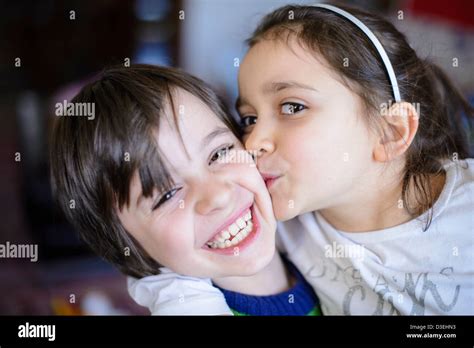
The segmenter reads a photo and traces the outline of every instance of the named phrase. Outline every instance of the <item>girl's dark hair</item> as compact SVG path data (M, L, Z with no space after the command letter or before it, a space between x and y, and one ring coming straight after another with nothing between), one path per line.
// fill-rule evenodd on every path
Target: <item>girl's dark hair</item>
M440 68L428 61L418 57L405 38L390 22L376 15L356 9L337 5L352 14L369 27L384 47L396 73L402 100L419 105L420 116L418 132L406 153L406 161L402 186L402 200L408 212L416 216L429 209L428 219L425 229L430 226L432 215L432 208L435 198L430 182L430 177L443 172L442 160L450 158L466 158L468 154L467 134L462 128L462 114L472 117L473 109ZM310 6L289 6L282 7L267 15L261 22L247 42L251 47L262 40L288 40L294 37L300 45L323 57L344 83L358 94L367 110L368 124L382 130L380 122L385 117L380 117L381 105L391 105L392 91L389 79L380 56L367 36L350 21L328 10ZM410 198L412 193L415 198L415 202Z
M53 193L66 216L78 231L82 239L98 254L118 267L123 273L136 277L157 274L159 265L122 226L116 212L130 203L130 183L134 173L138 172L145 198L152 196L154 189L165 190L172 184L172 179L164 163L155 139L162 117L171 116L176 124L176 115L164 115L167 104L173 106L172 91L178 88L185 90L204 102L236 136L240 136L239 127L220 98L201 80L177 69L147 65L133 65L129 67L115 67L103 71L95 82L87 84L70 103L93 103L95 110L95 118L63 116L57 119L52 132L50 152L51 176Z

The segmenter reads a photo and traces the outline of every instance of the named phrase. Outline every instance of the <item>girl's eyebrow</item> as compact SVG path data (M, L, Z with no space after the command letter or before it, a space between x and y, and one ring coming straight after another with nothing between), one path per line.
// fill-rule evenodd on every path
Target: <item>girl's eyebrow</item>
M315 88L309 85L305 84L295 81L281 81L277 82L271 82L267 83L263 86L262 90L264 94L270 94L278 92L285 89L294 88L304 89L313 91L319 93L319 91Z
M296 88L309 90L315 92L320 93L320 91L313 87L309 85L294 81L281 81L277 82L271 82L267 83L263 86L262 90L264 94L273 94L285 89ZM239 95L234 106L237 111L242 105L247 104L246 100Z
M242 97L238 96L235 103L235 109L238 110L239 110L239 108L243 105L248 103L246 102Z

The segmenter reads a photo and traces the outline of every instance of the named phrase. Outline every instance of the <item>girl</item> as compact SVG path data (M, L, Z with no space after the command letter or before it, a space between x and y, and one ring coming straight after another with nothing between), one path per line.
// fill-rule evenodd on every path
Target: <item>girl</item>
M439 68L417 56L401 33L382 18L359 10L326 6L286 6L267 15L249 40L250 47L239 72L239 97L237 106L245 132L244 139L246 148L257 153L257 165L269 189L276 218L282 222L279 226L280 247L300 270L318 293L324 314L373 314L377 315L474 314L474 203L474 161L467 158L466 136L461 127L462 112L472 117L472 109Z
M169 269L187 276L210 278L221 288L230 307L238 314L277 314L302 315L318 313L317 300L312 289L290 264L288 275L280 257L275 252L275 222L268 193L252 159L238 140L239 128L218 98L203 82L176 69L137 65L108 69L96 81L85 86L72 101L72 105L92 105L96 113L93 118L65 117L58 119L53 132L51 158L53 190L66 215L94 251L118 267L123 273L139 278L162 273L165 278ZM172 312L161 305L155 314L186 313L175 307ZM226 307L209 309L213 315L230 313ZM209 291L205 301L223 297L218 291ZM173 295L186 302L190 296L183 297L178 288L173 288ZM136 289L144 302L147 294L142 287ZM289 304L288 296L295 300Z

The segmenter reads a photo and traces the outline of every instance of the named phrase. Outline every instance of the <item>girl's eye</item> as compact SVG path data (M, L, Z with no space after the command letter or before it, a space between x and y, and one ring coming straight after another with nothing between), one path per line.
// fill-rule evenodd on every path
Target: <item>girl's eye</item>
M181 188L176 188L167 192L162 196L160 198L154 205L152 209L153 210L157 209L158 208L165 203L171 199Z
M242 128L244 129L253 125L256 124L257 120L257 117L253 116L244 116L246 117L242 117L240 123Z
M225 155L227 155L230 150L234 148L234 144L221 148L212 154L209 161L209 165L211 165L213 162L218 161L223 159Z
M281 110L282 114L291 115L295 114L304 110L307 107L299 103L289 102L288 102L281 105Z

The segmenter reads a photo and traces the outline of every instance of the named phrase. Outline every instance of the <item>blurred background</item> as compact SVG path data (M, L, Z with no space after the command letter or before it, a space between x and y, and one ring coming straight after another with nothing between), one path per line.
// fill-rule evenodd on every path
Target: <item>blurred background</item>
M50 191L48 164L48 139L56 102L68 100L101 69L110 64L139 63L159 64L180 67L210 83L232 106L236 97L238 64L246 52L244 42L263 15L280 6L288 4L312 4L316 1L255 0L65 0L19 0L0 2L0 215L0 244L38 244L38 261L33 263L28 259L0 258L0 315L36 314L55 315L108 314L148 314L147 310L135 304L128 295L124 276L88 250L55 206ZM412 46L424 57L431 57L451 76L470 100L474 102L474 2L467 0L433 1L424 0L355 0L338 2L361 7L386 16L408 37Z

